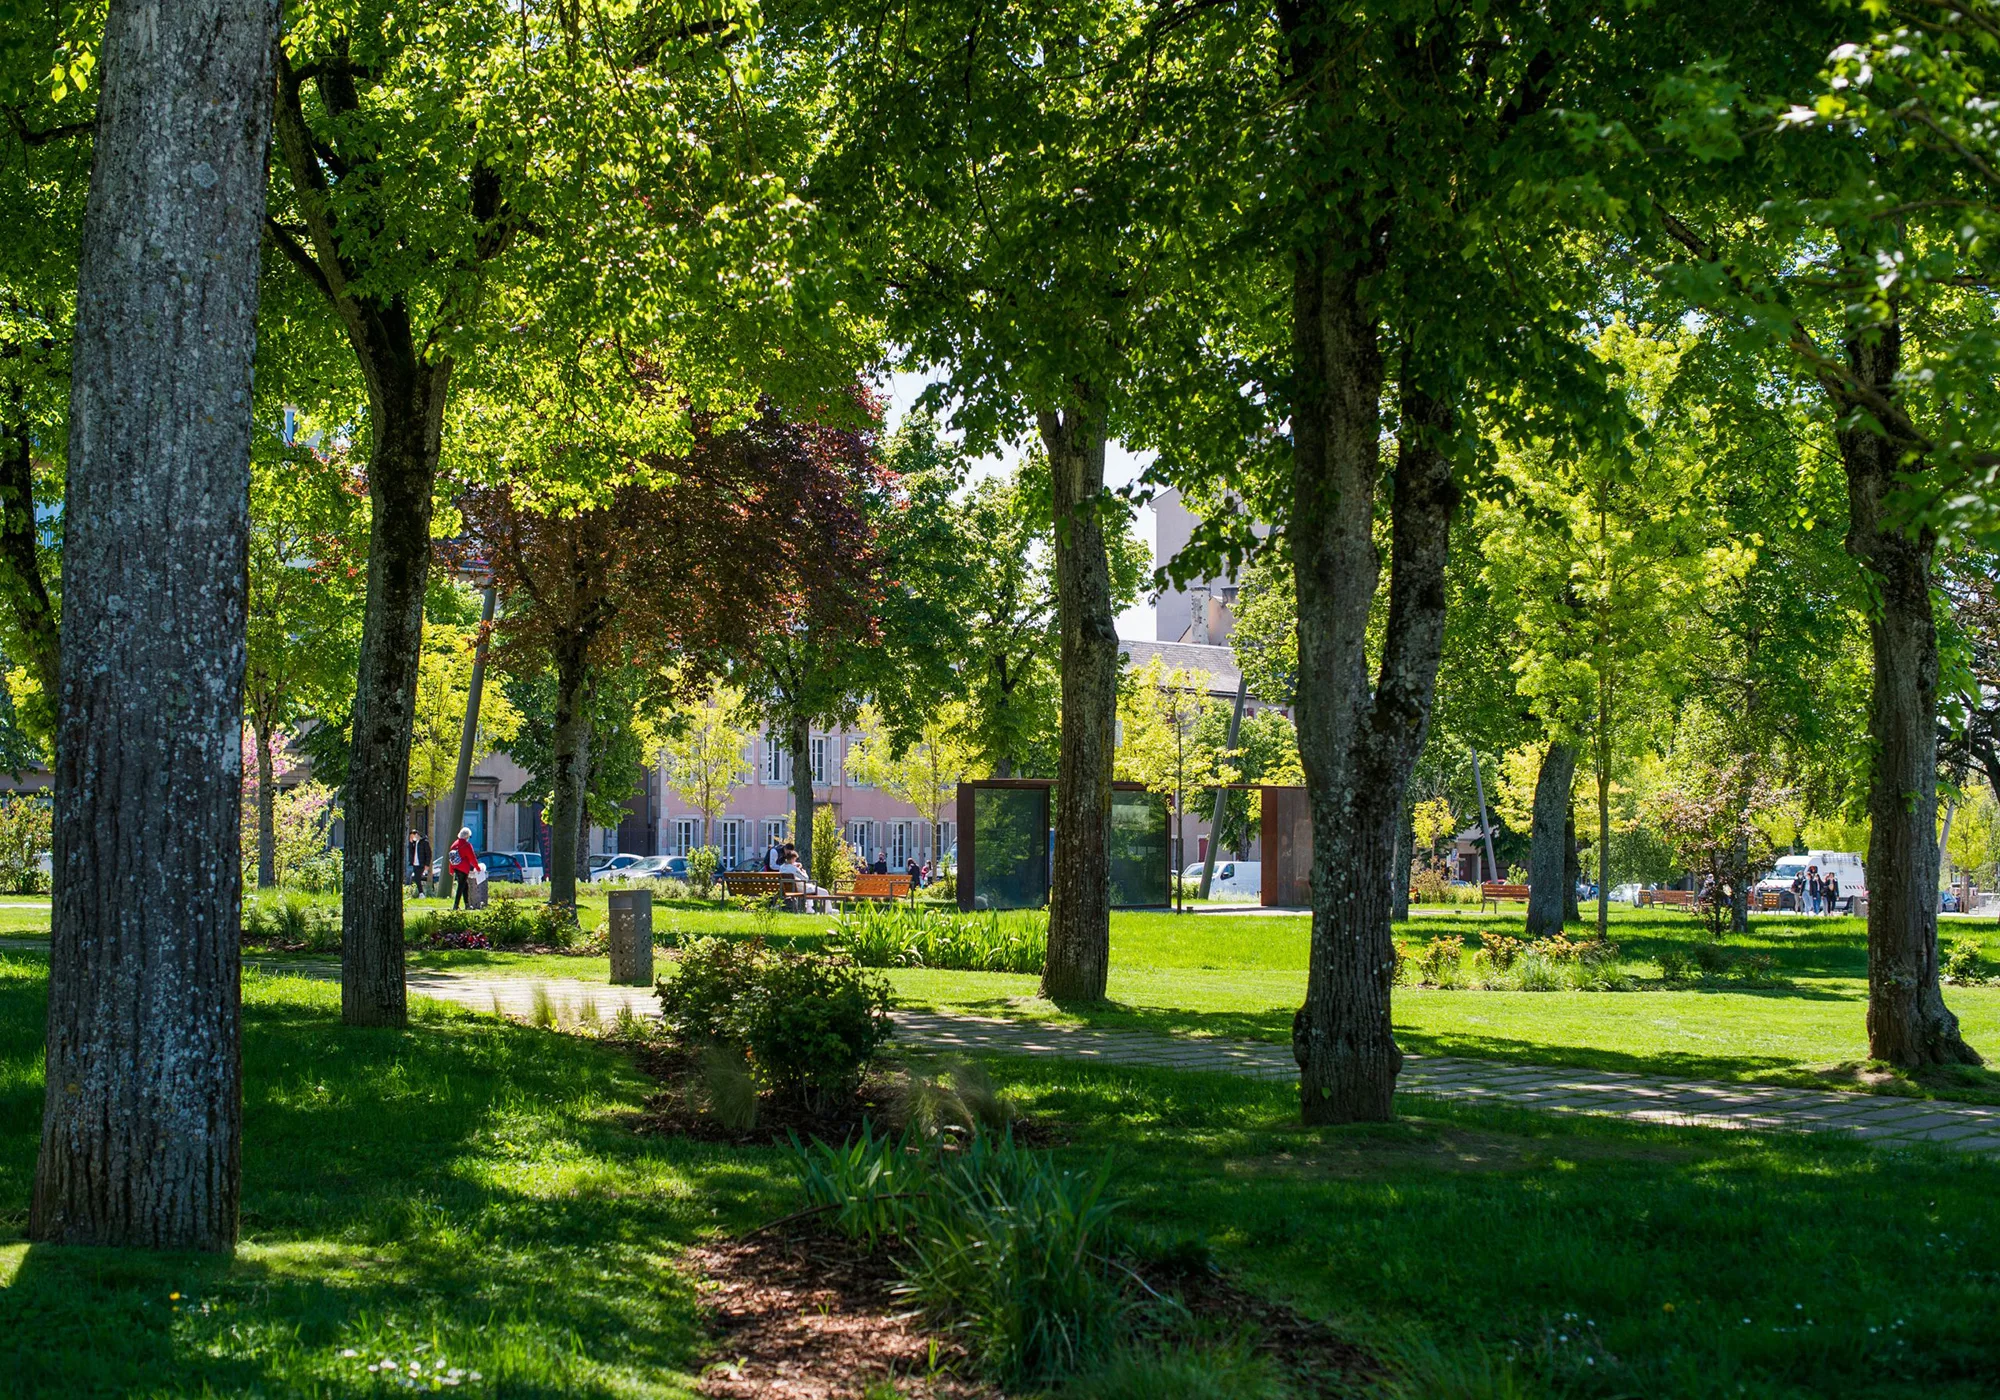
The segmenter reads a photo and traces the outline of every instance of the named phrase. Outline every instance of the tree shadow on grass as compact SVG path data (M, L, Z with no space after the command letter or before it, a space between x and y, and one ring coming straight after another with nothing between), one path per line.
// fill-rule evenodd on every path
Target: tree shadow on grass
M245 1005L244 1244L233 1259L28 1246L0 1298L0 1337L21 1338L4 1391L10 1394L371 1393L381 1382L364 1368L386 1357L476 1369L521 1396L625 1394L631 1374L655 1382L692 1364L701 1348L694 1292L662 1256L708 1229L765 1218L789 1198L772 1173L778 1154L633 1135L621 1123L644 1085L618 1054L578 1040L441 1008L419 1007L408 1031L341 1028L337 988L268 984ZM0 978L0 1203L0 1279L8 1240L23 1228L39 1120L42 983Z

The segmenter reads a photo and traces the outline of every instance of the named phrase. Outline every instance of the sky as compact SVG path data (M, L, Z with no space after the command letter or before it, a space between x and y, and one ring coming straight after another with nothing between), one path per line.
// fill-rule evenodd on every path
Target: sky
M919 373L903 372L890 375L886 387L886 427L893 432L931 382L932 377ZM1131 452L1115 441L1108 444L1106 458L1106 485L1115 489L1134 483L1151 460L1150 454ZM1124 639L1151 640L1155 639L1155 609L1149 598L1143 597L1136 604L1120 613L1117 622L1118 635ZM1012 469L1022 454L1019 444L1009 445L1000 455L979 460L974 467L975 476L997 475ZM1153 511L1143 507L1136 523L1140 535L1155 552L1157 566L1157 539Z

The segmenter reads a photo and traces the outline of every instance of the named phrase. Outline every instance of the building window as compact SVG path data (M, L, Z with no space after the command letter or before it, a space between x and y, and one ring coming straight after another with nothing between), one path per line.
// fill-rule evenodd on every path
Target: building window
M896 821L889 824L888 860L892 871L901 871L907 866L910 855L910 823L906 821Z
M956 843L956 823L952 821L938 823L937 832L938 848L934 854L933 861L934 866L940 863L954 852Z
M615 826L602 828L601 853L607 855L614 855L618 853L618 830Z
M700 832L700 820L696 818L677 818L674 825L674 846L670 854L685 857L699 844Z
M848 823L848 840L860 861L866 866L873 858L874 822L866 820L855 820Z
M828 739L824 736L813 736L809 742L809 749L812 772L812 780L815 786L823 787L828 785L827 759Z
M515 849L523 851L540 851L539 825L540 804L533 802L517 802L513 804L515 812Z
M777 736L773 734L766 737L765 782L770 785L789 786L792 780L792 765L791 756Z
M780 845L784 843L788 822L782 818L764 820L762 824L762 841L758 853L760 857L766 853L772 845Z
M850 739L847 745L847 763L849 772L851 773L855 747L862 741ZM863 788L871 787L873 785L857 776L852 776L848 779L852 786Z
M742 822L737 819L725 819L718 824L718 838L720 858L723 868L732 869L736 867L741 857L741 838Z

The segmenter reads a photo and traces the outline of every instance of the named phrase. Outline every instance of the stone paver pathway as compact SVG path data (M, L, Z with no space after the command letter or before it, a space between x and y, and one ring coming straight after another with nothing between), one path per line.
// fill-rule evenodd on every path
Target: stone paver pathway
M2000 1157L2000 1106L1698 1080L1407 1054L1398 1092L1563 1112L1593 1113L1683 1126L1794 1131L1835 1131L1886 1144L1930 1143ZM894 1013L900 1043L928 1050L1054 1056L1106 1064L1222 1073L1260 1080L1293 1081L1297 1072L1289 1047L1262 1042L1169 1036L1147 1031L1063 1026L1023 1021L900 1010ZM578 1020L587 1005L603 1020L614 1019L622 1006L645 1018L658 1016L658 1004L650 988L605 986L564 979L505 978L413 970L407 978L412 994L515 1016L532 1016L538 987L561 1019Z

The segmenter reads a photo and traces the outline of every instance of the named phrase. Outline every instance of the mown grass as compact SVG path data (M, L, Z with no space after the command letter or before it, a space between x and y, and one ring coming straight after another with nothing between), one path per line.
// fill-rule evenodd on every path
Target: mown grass
M1292 1090L1210 1075L1122 1070L1050 1060L992 1059L988 1067L1034 1114L1059 1121L1079 1164L1112 1153L1126 1226L1155 1239L1204 1241L1222 1264L1404 1364L1400 1393L1415 1396L1988 1396L2000 1389L2000 1356L1990 1326L2000 1302L2000 1218L1990 1209L2000 1164L1930 1151L1888 1153L1841 1140L1685 1130L1401 1099L1396 1123L1326 1130L1299 1127Z
M352 1030L338 1025L338 986L287 976L245 975L243 1244L233 1259L37 1247L22 1242L40 1119L45 962L16 953L0 960L0 1393L24 1396L368 1396L402 1389L371 1364L458 1368L461 1394L517 1396L688 1396L699 1352L694 1285L672 1267L674 1247L704 1231L764 1219L790 1198L773 1152L714 1149L682 1140L635 1136L626 1126L647 1085L618 1055L593 1044L418 1001L407 1031Z

